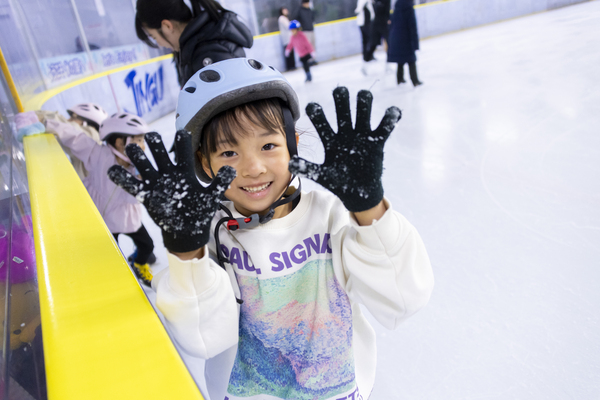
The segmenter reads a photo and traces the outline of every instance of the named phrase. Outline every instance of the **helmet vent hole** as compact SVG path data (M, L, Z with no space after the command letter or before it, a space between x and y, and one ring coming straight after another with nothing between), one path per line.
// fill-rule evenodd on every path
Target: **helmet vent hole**
M275 70L275 68L271 66L268 67L273 70L274 72Z
M257 69L255 70L260 70L264 67L263 66L259 61L253 59L249 59L248 62L252 68Z
M194 93L196 90L196 88L191 86L190 87L186 87L185 90L186 92L190 93Z
M207 82L216 82L220 80L221 78L220 74L216 71L212 70L205 70L207 71L202 71L199 76L202 81Z

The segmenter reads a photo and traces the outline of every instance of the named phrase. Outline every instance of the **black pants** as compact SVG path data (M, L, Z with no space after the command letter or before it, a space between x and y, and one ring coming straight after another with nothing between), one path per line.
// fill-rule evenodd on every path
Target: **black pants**
M408 62L410 78L414 86L420 83L417 75L416 64L415 62ZM397 83L399 84L404 82L404 64L402 64L398 63L397 74Z
M286 46L284 46L285 67L285 68L287 72L295 69L296 68L295 61L295 57L294 50L292 49L287 57L285 57L285 50Z
M134 262L142 265L147 263L148 259L152 253L154 248L153 241L143 224L137 232L131 233L123 233L132 239L137 249L137 255ZM121 233L113 233L115 240L118 244L118 237Z
M371 42L370 41L371 28L371 24L364 23L366 24L360 27L362 38L362 48L363 60L368 62L372 60L373 55L370 51Z
M374 53L378 45L381 44L382 38L387 44L388 36L388 28L387 23L381 23L376 20L370 24L371 29L369 34L370 38L369 48L366 61L371 61L374 57Z
M306 72L307 76L310 74L310 66L309 61L311 58L312 57L310 53L300 58L300 60L302 63L304 71Z

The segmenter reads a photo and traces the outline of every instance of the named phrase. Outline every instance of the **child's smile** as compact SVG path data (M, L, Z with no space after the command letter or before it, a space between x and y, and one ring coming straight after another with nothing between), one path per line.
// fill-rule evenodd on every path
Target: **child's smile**
M291 178L291 174L288 170L288 165L290 158L284 134L280 131L273 131L248 123L245 134L236 136L237 144L222 141L217 144L217 152L210 154L210 167L214 173L225 164L236 168L237 176L225 193L226 198L233 202L237 211L244 215L248 216L254 213L264 214L268 211L270 206L278 199L287 188ZM274 218L281 217L288 213L288 207L282 207L276 210ZM207 173L211 174L206 162L203 162L204 167Z

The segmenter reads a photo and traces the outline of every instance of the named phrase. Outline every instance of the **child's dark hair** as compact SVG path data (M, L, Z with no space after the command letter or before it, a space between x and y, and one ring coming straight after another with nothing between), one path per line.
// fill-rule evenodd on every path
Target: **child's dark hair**
M248 123L264 128L271 131L279 131L285 136L284 120L282 108L279 99L274 98L270 98L246 103L219 113L208 122L204 127L202 133L201 145L199 150L201 159L210 160L210 154L217 151L217 143L222 141L231 144L237 144L236 136L246 134ZM207 175L202 171L199 177L203 182L209 182L213 179Z
M193 14L182 0L137 0L136 6L135 27L138 38L150 46L156 48L157 46L146 33L144 28L156 29L160 30L162 20L169 20L187 23L194 17L204 12L208 13L211 20L217 21L221 19L220 12L225 10L219 3L214 0L190 0L193 10Z
M116 144L117 139L123 139L125 142L127 138L127 135L113 134L112 134L105 139L106 143L116 148L115 146Z

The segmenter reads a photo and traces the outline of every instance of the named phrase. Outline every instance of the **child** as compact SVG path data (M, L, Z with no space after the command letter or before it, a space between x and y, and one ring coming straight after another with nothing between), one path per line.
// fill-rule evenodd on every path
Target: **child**
M314 56L314 48L304 34L300 29L301 25L296 19L290 22L289 28L292 34L289 42L285 49L286 58L293 48L298 54L301 62L302 62L304 70L306 74L306 82L312 81L312 76L310 70L311 64L315 65Z
M108 168L114 165L120 165L132 173L137 174L125 152L126 145L131 143L139 145L141 149L145 149L144 136L149 129L145 122L139 117L132 114L123 113L112 115L101 124L99 128L100 138L106 145L99 145L82 131L71 124L49 119L45 120L45 131L56 135L61 143L70 149L75 156L82 160L86 168L91 173L83 180L84 184L107 226L117 242L119 234L124 234L131 237L136 247L136 252L132 255L130 263L137 277L149 287L153 277L148 264L156 261L153 251L153 242L142 222L142 207L138 201L113 183L107 176Z
M377 130L370 131L371 92L359 92L356 128L352 128L348 90L340 86L334 90L339 132L333 133L319 104L308 104L307 113L323 140L326 156L322 166L297 157L294 122L300 115L296 94L281 73L254 60L230 59L205 68L188 81L178 100L176 145L180 163L173 166L157 132L145 136L158 168L157 172L137 146L127 146L127 153L145 180L139 181L122 168L112 166L108 176L132 194L138 197L161 228L170 265L152 280L157 294L157 304L178 342L191 354L206 359L206 381L211 400L265 399L367 399L372 389L376 370L375 334L358 305L362 304L389 330L427 304L434 283L427 252L415 228L384 199L381 184L383 145L401 115L396 107L389 108ZM324 191L302 192L291 185L295 174L306 176L336 194ZM197 182L194 172L209 186Z
M108 116L107 112L99 105L92 103L80 103L66 110L71 118L67 119L55 111L37 110L35 112L39 120L43 123L47 120L51 119L59 122L76 124L79 129L99 144L102 144L99 135L99 126ZM82 180L90 174L85 167L83 162L72 153L69 148L63 146L63 150L68 155L75 170Z
M152 47L165 47L173 50L175 63L177 68L180 87L198 70L211 63L235 57L245 57L244 48L252 47L253 37L248 27L239 20L236 14L223 8L216 0L187 0L187 3L182 0L137 0L136 7L135 27L138 38Z

